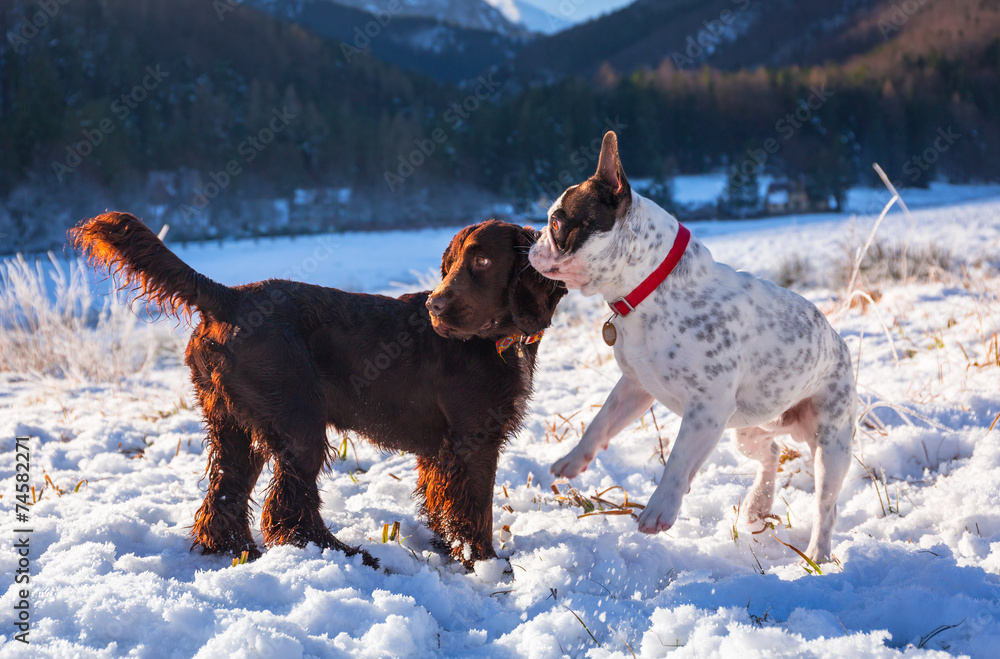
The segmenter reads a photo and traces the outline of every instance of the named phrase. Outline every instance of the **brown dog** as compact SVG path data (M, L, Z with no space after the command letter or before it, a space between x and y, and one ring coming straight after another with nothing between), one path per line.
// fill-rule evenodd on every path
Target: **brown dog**
M260 518L265 545L314 543L353 554L360 551L337 540L322 522L317 478L330 456L326 426L361 434L381 448L415 453L419 472L417 492L428 523L464 564L495 556L492 544L492 499L497 462L504 443L519 427L531 389L538 344L525 341L547 327L565 288L541 277L526 261L535 230L493 221L467 227L455 236L442 259L442 284L434 291L392 297L358 294L279 279L227 288L188 267L132 214L108 213L86 221L70 231L70 239L96 265L118 276L120 284L175 315L200 311L201 319L187 346L186 359L208 429L208 492L196 516L191 537L206 552L261 555L250 532L250 496L264 463L273 459L273 476ZM499 356L498 349L510 337L518 346ZM378 563L363 551L365 564Z

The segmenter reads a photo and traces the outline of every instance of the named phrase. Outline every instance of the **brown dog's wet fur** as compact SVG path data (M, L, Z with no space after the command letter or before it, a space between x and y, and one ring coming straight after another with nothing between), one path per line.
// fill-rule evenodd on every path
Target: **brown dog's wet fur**
M361 552L367 565L378 566L373 557L336 539L321 519L317 477L330 458L326 427L359 433L383 449L415 453L419 472L416 494L429 525L464 565L495 556L492 543L492 501L497 462L503 445L519 427L530 395L538 343L524 346L522 358L513 349L497 356L495 340L510 335L529 335L547 327L565 288L541 277L526 261L536 233L529 228L493 221L467 227L454 238L442 260L443 283L434 291L391 297L352 293L280 279L227 288L196 272L177 257L140 221L128 213L107 213L83 222L69 232L71 240L96 266L116 275L120 288L131 288L172 315L202 315L186 349L186 359L207 426L209 490L195 517L191 538L204 552L261 555L250 532L250 496L264 464L273 460L273 476L259 517L265 546L315 544L353 554Z

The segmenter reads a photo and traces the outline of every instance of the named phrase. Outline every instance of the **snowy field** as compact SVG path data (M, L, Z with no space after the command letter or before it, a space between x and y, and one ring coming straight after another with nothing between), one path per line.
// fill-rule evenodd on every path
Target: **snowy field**
M827 313L857 359L861 420L834 536L835 560L815 575L786 544L805 549L812 522L812 465L805 447L788 443L774 509L783 524L762 534L737 522L736 511L755 474L727 434L695 480L669 533L644 536L629 515L583 515L597 492L611 502L645 502L652 493L680 421L659 405L616 438L584 475L554 484L547 467L571 448L621 374L599 331L606 310L598 300L568 295L542 343L531 414L500 460L494 503L494 543L502 559L478 564L472 573L434 551L411 496L417 476L412 456L380 453L356 438L343 444L347 455L320 478L324 518L342 541L365 547L384 567L376 572L337 552L279 547L249 565L190 553L187 533L204 491L203 429L181 359L187 328L170 321L143 323L106 341L80 339L66 357L82 364L116 355L116 370L70 368L60 377L42 372L0 372L0 535L8 549L1 551L0 655L43 657L314 657L455 656L724 657L997 656L1000 648L1000 423L990 431L1000 409L1000 188L954 186L903 194L913 210L913 224L895 208L877 232L884 248L910 243L909 274L918 269L920 252L944 255L917 277L864 276L861 286L876 302L841 303L848 252L866 240L887 193L857 190L849 199L854 214L797 216L757 222L691 224L718 259L765 277L786 280ZM436 267L453 229L190 246L178 250L195 268L227 284L285 275L354 290L401 292L398 284ZM14 642L15 570L14 436L31 436L31 481L41 498L30 509L31 646ZM400 537L383 543L383 528L400 523ZM120 313L108 326L129 325ZM254 498L262 501L265 472Z

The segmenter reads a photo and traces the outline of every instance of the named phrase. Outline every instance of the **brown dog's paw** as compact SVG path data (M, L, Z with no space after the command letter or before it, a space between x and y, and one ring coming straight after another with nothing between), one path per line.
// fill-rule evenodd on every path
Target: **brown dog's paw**
M195 540L189 550L193 552L198 550L201 555L223 554L227 554L237 558L242 558L245 551L247 563L258 559L262 556L262 552L253 542L247 543L240 543L224 544L220 543L212 544L207 544L201 541Z
M486 545L478 544L463 544L452 547L451 552L452 557L459 562L468 570L473 570L476 562L498 558L491 543Z
M439 535L435 535L430 539L429 544L431 549L438 553L446 556L451 555L451 546Z
M242 557L244 551L246 553L246 557L247 562L254 561L262 557L262 551L255 545L253 545L239 552L239 556Z

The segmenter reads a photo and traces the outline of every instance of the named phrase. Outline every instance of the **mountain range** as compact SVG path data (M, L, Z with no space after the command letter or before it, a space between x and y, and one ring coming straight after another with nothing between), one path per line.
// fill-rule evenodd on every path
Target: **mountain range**
M254 7L282 20L296 24L321 37L341 43L344 57L349 61L363 50L380 59L406 70L424 74L442 81L458 82L510 61L534 35L528 29L512 22L499 11L482 0L389 0L377 2L366 0L246 0L243 4Z
M664 65L680 69L697 69L704 65L720 70L817 66L829 63L840 63L890 50L915 56L933 51L956 54L964 50L976 50L1000 34L1000 3L995 0L915 0L903 3L892 0L674 0L639 0L619 11L525 45L516 55L514 66L519 74L552 80L570 76L591 76L604 65L626 75L643 68L656 69Z
M596 156L592 143L615 125L630 175L666 180L670 175L762 166L768 174L800 177L817 198L836 197L879 162L890 175L921 186L938 177L958 182L998 178L1000 172L1000 0L814 0L806 4L783 0L642 0L548 36L525 28L516 0L480 2L385 0L383 11L357 0L217 0L73 0L40 28L32 25L31 1L0 2L0 113L0 190L14 229L0 232L28 238L41 230L36 219L49 216L54 227L71 202L83 207L113 205L87 195L163 197L172 209L189 203L199 185L224 169L277 110L299 117L262 149L187 232L194 238L226 213L250 236L261 224L238 206L246 199L287 197L298 189L358 189L392 209L355 220L381 226L442 214L442 196L430 193L448 184L526 204L592 172ZM165 195L145 195L152 179L173 181ZM761 147L769 138L780 148L755 166ZM385 190L414 196L393 206ZM147 83L150 68L166 72L161 82ZM333 221L326 215L308 220L313 228Z
M977 49L1000 33L1000 2L996 0L915 0L902 4L893 0L638 0L608 14L574 24L572 10L558 17L524 0L244 0L246 4L344 45L345 55L361 50L401 68L452 83L470 79L495 68L526 84L548 83L575 75L588 79L603 70L626 76L638 70L710 68L729 71L758 68L805 67L844 62L888 51L916 56L932 50L937 52Z

